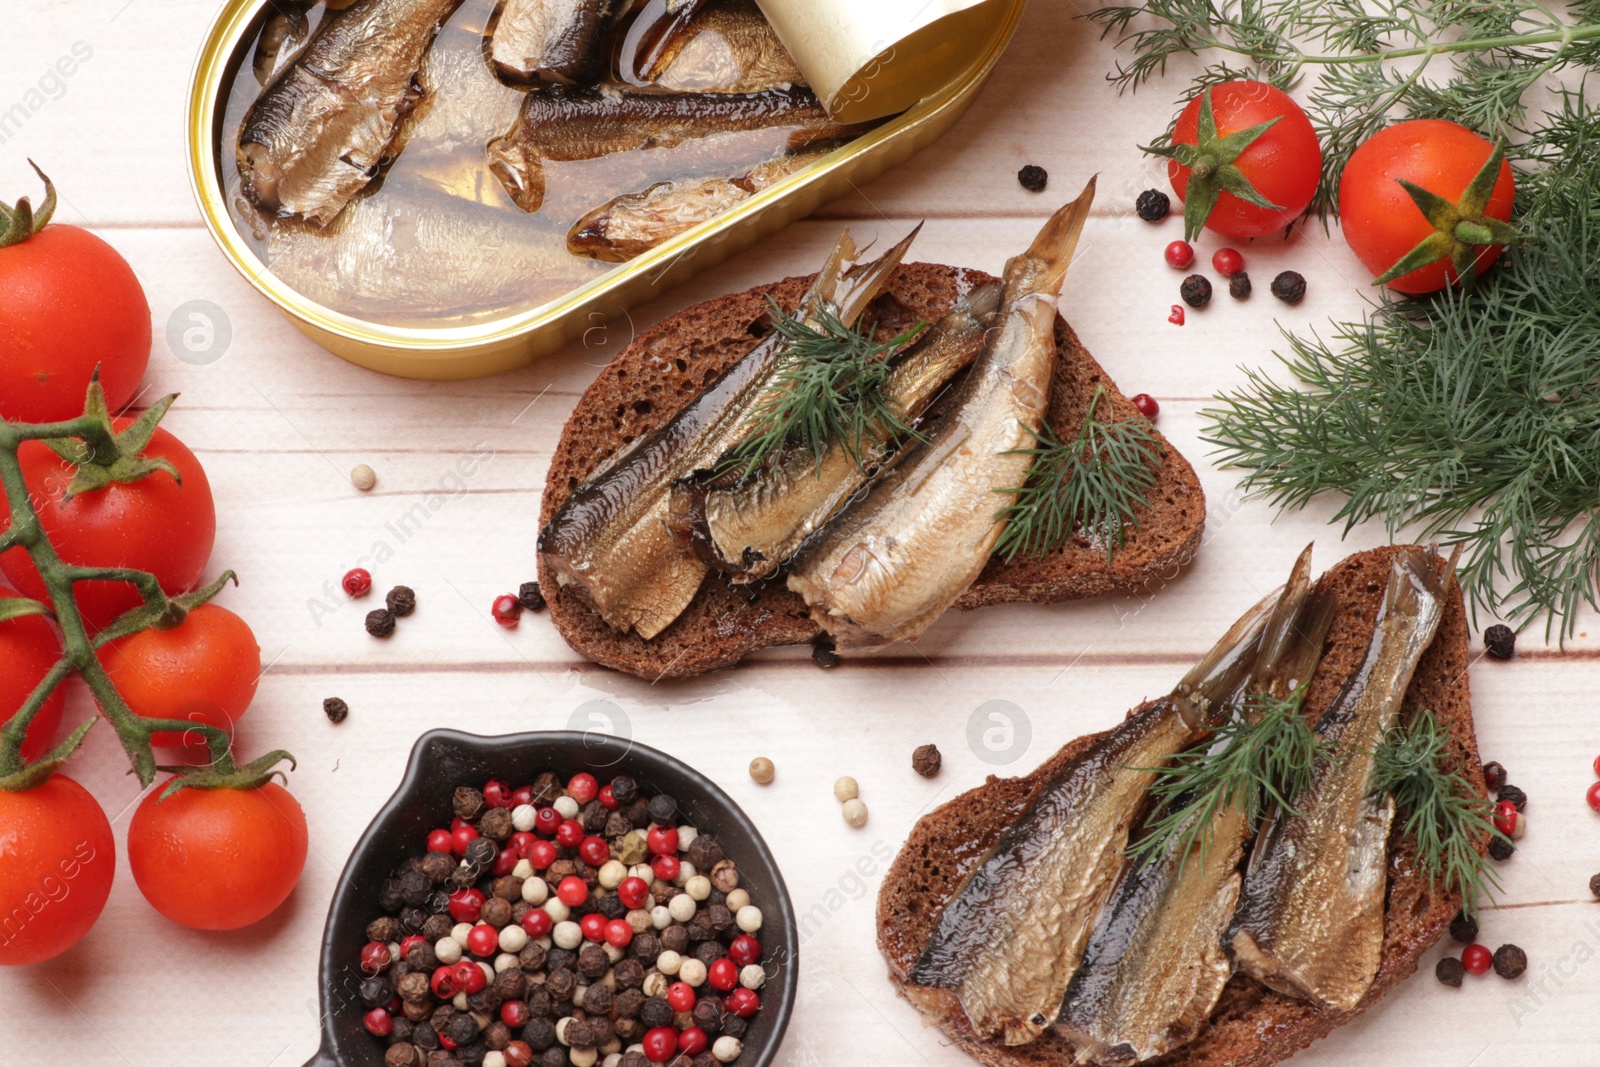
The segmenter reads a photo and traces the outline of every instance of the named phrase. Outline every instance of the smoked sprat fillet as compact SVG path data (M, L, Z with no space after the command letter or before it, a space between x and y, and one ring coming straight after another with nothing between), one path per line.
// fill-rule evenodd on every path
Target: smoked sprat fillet
M1023 486L1034 458L1024 451L1036 446L1049 401L1057 350L1054 329L1058 296L1095 194L1093 178L1079 197L1052 216L1028 250L1006 264L1001 304L985 347L945 412L907 456L839 514L795 558L787 583L808 603L814 620L846 647L873 646L917 638L960 597L985 568L1006 525L997 513L1016 500L1011 490Z
M382 164L397 153L396 141L404 120L422 97L417 78L433 38L462 0L357 0L349 8L328 13L301 54L264 89L243 119L237 154L242 193L257 206L280 217L302 218L317 225L327 225L373 178Z

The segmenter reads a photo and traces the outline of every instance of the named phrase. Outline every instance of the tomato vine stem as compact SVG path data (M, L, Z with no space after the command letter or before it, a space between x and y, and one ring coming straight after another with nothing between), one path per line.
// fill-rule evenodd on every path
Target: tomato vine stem
M38 503L27 484L19 456L23 443L43 440L60 454L81 441L84 463L121 470L108 475L111 481L170 476L169 472L139 455L149 434L137 435L133 456L114 432L97 373L88 390L84 414L74 419L44 424L12 423L0 416L0 486L9 504L10 526L0 537L0 551L25 549L47 590L48 604L25 598L7 598L0 619L29 614L51 614L59 626L63 645L62 656L0 731L0 790L25 790L42 783L71 757L100 716L112 725L143 787L150 785L159 770L176 773L175 788L253 788L274 775L277 764L294 758L281 749L241 768L234 763L228 733L212 725L188 721L145 718L132 711L97 658L96 650L113 640L151 628L169 629L180 625L188 612L215 597L235 576L231 570L206 588L176 596L166 594L155 575L131 568L86 566L65 562L52 545L39 518ZM22 758L21 747L29 726L50 696L74 673L83 679L102 713L88 721L55 749L30 764ZM144 604L122 615L97 635L90 635L74 599L74 584L85 581L129 582L138 589ZM205 767L167 767L156 763L153 736L167 732L203 736L211 762ZM156 407L151 428L175 397L168 397Z

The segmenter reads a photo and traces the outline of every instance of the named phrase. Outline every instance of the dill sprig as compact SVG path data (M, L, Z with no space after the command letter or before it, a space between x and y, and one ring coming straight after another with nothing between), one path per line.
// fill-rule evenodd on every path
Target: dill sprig
M912 341L926 324L919 322L897 337L881 342L874 340L876 324L848 326L826 307L816 310L814 324L787 313L769 296L770 314L785 349L769 396L751 412L746 425L747 437L726 459L722 468L750 474L787 449L800 448L819 462L833 444L841 445L857 466L868 466L880 441L903 442L918 435L884 390L891 371L890 357Z
M1185 860L1197 845L1202 859L1210 845L1215 816L1230 807L1238 807L1254 827L1272 807L1293 814L1292 799L1309 787L1315 760L1326 746L1300 710L1307 686L1303 685L1284 699L1261 693L1251 697L1213 734L1213 742L1182 751L1167 766L1157 769L1149 794L1154 803L1145 821L1145 834L1129 848L1129 856L1141 863L1178 849Z
M1522 625L1543 617L1546 633L1571 634L1581 605L1600 606L1600 379L1594 358L1600 347L1600 181L1600 110L1568 94L1523 150L1540 164L1520 177L1517 218L1537 242L1509 249L1470 293L1452 287L1424 301L1388 297L1361 321L1336 323L1329 338L1284 333L1290 351L1279 354L1294 382L1282 383L1253 368L1243 389L1219 397L1203 436L1223 456L1222 465L1246 471L1242 486L1283 508L1301 508L1323 492L1344 497L1332 520L1350 527L1379 516L1392 535L1462 546L1461 581L1474 606Z
M1337 188L1343 168L1354 148L1384 126L1400 118L1449 118L1499 141L1522 119L1526 92L1574 66L1600 67L1600 1L1586 0L1569 4L1564 18L1538 0L1273 0L1149 0L1100 8L1086 15L1132 54L1109 78L1122 89L1134 89L1166 72L1169 62L1191 55L1208 62L1185 98L1212 84L1247 75L1286 89L1306 81L1308 111L1323 147L1325 170L1311 210L1324 220L1337 214Z
M1042 556L1056 550L1080 527L1105 542L1108 563L1115 549L1124 545L1127 524L1136 523L1135 510L1158 480L1161 445L1152 425L1144 418L1103 423L1094 416L1105 390L1097 386L1078 434L1066 443L1058 440L1047 423L1035 435L1038 447L1014 451L1035 457L1023 486L997 491L1016 495L1015 502L1000 510L995 517L1006 524L994 552L1008 562L1020 555Z
M1435 884L1461 893L1465 912L1472 914L1480 897L1498 886L1496 875L1478 846L1490 835L1498 833L1492 822L1492 804L1446 752L1450 735L1430 710L1420 710L1408 724L1394 727L1377 749L1373 793L1389 792L1403 821L1403 832L1417 842L1418 860Z

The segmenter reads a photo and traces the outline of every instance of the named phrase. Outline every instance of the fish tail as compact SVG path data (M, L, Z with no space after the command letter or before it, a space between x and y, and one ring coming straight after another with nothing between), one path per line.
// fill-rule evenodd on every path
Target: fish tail
M859 254L847 231L836 248L814 290L817 300L830 306L845 325L853 325L864 312L867 306L880 292L890 276L899 265L922 227L920 222L908 235L877 259L865 264L854 264L853 259ZM841 258L839 253L847 244L849 253Z
M1033 279L1033 288L1037 291L1059 294L1095 197L1097 176L1092 176L1079 197L1053 214L1020 259L1043 266L1042 272Z
M538 211L542 206L546 188L543 161L534 150L519 145L514 133L496 138L490 142L487 148L491 171L517 205L530 214Z

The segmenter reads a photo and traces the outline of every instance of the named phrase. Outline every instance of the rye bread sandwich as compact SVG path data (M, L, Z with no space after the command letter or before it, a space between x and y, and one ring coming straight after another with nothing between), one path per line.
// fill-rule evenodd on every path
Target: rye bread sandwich
M872 263L849 266L856 253L847 235L822 272L757 287L690 307L642 333L599 373L571 413L550 464L541 510L540 577L555 624L572 648L596 663L650 679L691 676L730 665L761 648L831 640L842 612L832 616L791 588L798 565L836 527L840 513L859 513L874 495L889 497L888 478L914 476L915 454L936 469L943 454L928 455L995 345L1015 283L969 269L899 260L909 239ZM920 440L846 463L835 452L817 461L817 471L862 467L831 500L778 549L726 551L707 532L709 507L750 488L761 507L784 501L770 486L787 463L800 494L815 493L810 454L769 462L756 479L741 471L728 488L700 469L678 478L651 511L637 501L691 434L736 433L732 424L702 410L752 377L759 360L771 359L821 290L885 349L921 324L919 339L899 354L890 388L914 366L955 373L929 375L912 420ZM1205 511L1203 492L1191 466L1121 393L1059 315L1052 313L1042 331L1051 350L1039 399L1041 431L1070 442L1089 420L1149 428L1151 485L1121 518L1116 549L1082 527L1046 552L979 559L968 582L949 594L954 606L966 609L1004 602L1048 603L1137 588L1189 562L1201 542ZM1075 218L1059 214L1037 243L1062 241L1062 219L1081 227L1087 201ZM1001 506L998 492L981 506L985 520ZM649 596L628 596L643 583Z
M922 1015L968 1055L989 1066L1158 1063L1164 1067L1265 1067L1291 1055L1365 1011L1416 970L1420 956L1442 936L1464 903L1449 880L1434 878L1406 829L1404 813L1374 823L1383 799L1365 788L1354 799L1374 806L1363 821L1379 825L1360 899L1338 902L1341 910L1368 913L1361 926L1319 927L1292 914L1308 894L1273 878L1284 874L1290 823L1314 824L1321 804L1336 792L1320 775L1366 743L1346 734L1318 753L1316 786L1296 795L1294 815L1280 810L1241 836L1241 850L1217 834L1166 875L1209 887L1188 904L1157 881L1172 852L1140 848L1157 815L1149 799L1119 827L1079 811L1074 814L1086 826L1110 826L1099 848L1080 849L1070 875L1039 894L1054 907L1057 934L1081 907L1082 936L1064 949L1065 962L1037 963L1064 943L1002 928L1003 889L1016 888L1030 866L1045 868L1055 846L1027 845L1043 810L1056 816L1069 812L1073 790L1102 789L1159 764L1161 745L1174 746L1154 723L1178 720L1161 708L1218 682L1234 687L1244 658L1255 653L1238 639L1254 625L1260 630L1261 605L1168 697L1146 702L1113 730L1072 740L1033 773L1018 778L994 778L922 817L888 871L877 902L878 941L892 981ZM1308 593L1297 623L1319 655L1308 680L1288 678L1300 701L1297 714L1321 731L1353 730L1364 714L1350 702L1396 661L1379 653L1400 616L1395 575L1424 557L1438 566L1438 618L1393 710L1390 729L1404 729L1423 718L1443 740L1438 765L1476 770L1479 765L1466 671L1469 663L1465 609L1453 568L1429 552L1402 546L1356 554L1333 568ZM1480 825L1462 831L1467 854L1476 861L1489 842ZM1116 981L1130 973L1178 998L1158 1012L1159 991ZM1140 933L1161 927L1154 905L1172 912L1164 940ZM1073 768L1099 760L1099 773L1072 781ZM1312 893L1328 892L1308 875Z

